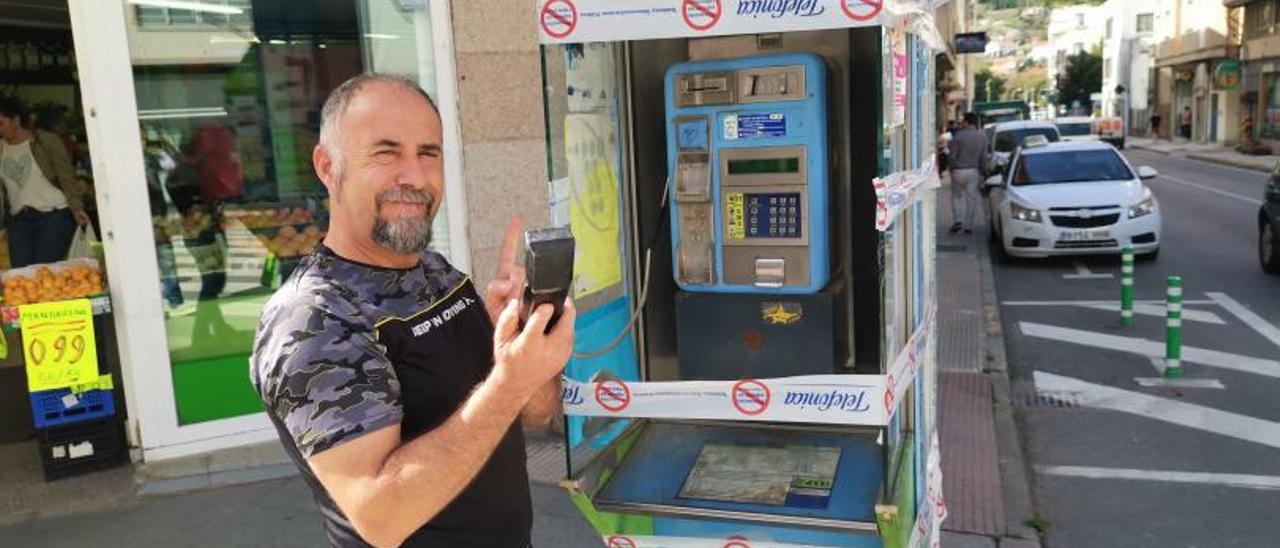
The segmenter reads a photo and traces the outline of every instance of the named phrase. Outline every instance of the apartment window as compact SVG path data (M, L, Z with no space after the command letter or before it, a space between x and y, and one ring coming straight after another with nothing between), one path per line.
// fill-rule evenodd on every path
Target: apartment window
M1106 59L1104 62L1104 68L1103 75L1104 73L1104 78L1108 77L1111 73L1111 59Z
M1246 5L1245 18L1246 22L1245 26L1246 38L1253 38L1274 33L1276 9L1276 0L1265 0Z
M1083 43L1074 43L1072 53L1074 55L1078 55L1084 52L1084 47Z
M1076 20L1076 24L1077 28L1085 28L1085 17L1083 13L1075 13Z
M1109 40L1112 36L1112 25L1113 19L1109 18L1106 22L1105 31L1105 37Z
M1154 23L1154 16L1150 13L1146 13L1142 14L1138 14L1136 21L1136 31L1139 33L1147 33L1153 31Z

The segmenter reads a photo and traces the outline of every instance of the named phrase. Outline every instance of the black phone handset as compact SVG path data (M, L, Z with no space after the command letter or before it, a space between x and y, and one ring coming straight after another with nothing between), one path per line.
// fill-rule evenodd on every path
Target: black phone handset
M526 231L524 241L524 259L527 281L522 300L520 319L522 328L535 308L542 304L550 304L554 306L554 312L545 330L549 333L563 313L563 306L572 285L575 241L569 228L546 228Z

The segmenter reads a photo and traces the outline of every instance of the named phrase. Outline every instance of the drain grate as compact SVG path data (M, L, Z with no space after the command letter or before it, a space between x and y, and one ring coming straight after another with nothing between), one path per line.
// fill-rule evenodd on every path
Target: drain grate
M937 251L942 252L967 252L968 248L967 245L959 244L937 244Z
M1080 407L1079 398L1079 393L1075 392L1033 391L1028 391L1021 400L1022 406L1029 408L1041 408L1072 409Z

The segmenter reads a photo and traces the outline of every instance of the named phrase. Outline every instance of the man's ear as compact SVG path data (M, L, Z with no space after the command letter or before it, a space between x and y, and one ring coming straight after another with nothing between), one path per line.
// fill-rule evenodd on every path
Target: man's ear
M321 145L317 144L313 149L312 161L316 174L326 187L330 196L337 196L337 191L338 181L333 170L334 166L334 162L327 149Z

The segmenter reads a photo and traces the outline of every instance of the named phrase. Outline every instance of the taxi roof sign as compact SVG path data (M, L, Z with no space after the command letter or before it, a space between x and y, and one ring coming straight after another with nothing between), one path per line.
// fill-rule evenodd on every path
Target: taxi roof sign
M1023 146L1025 148L1035 148L1047 146L1049 142L1048 138L1043 135L1030 135L1024 139Z

